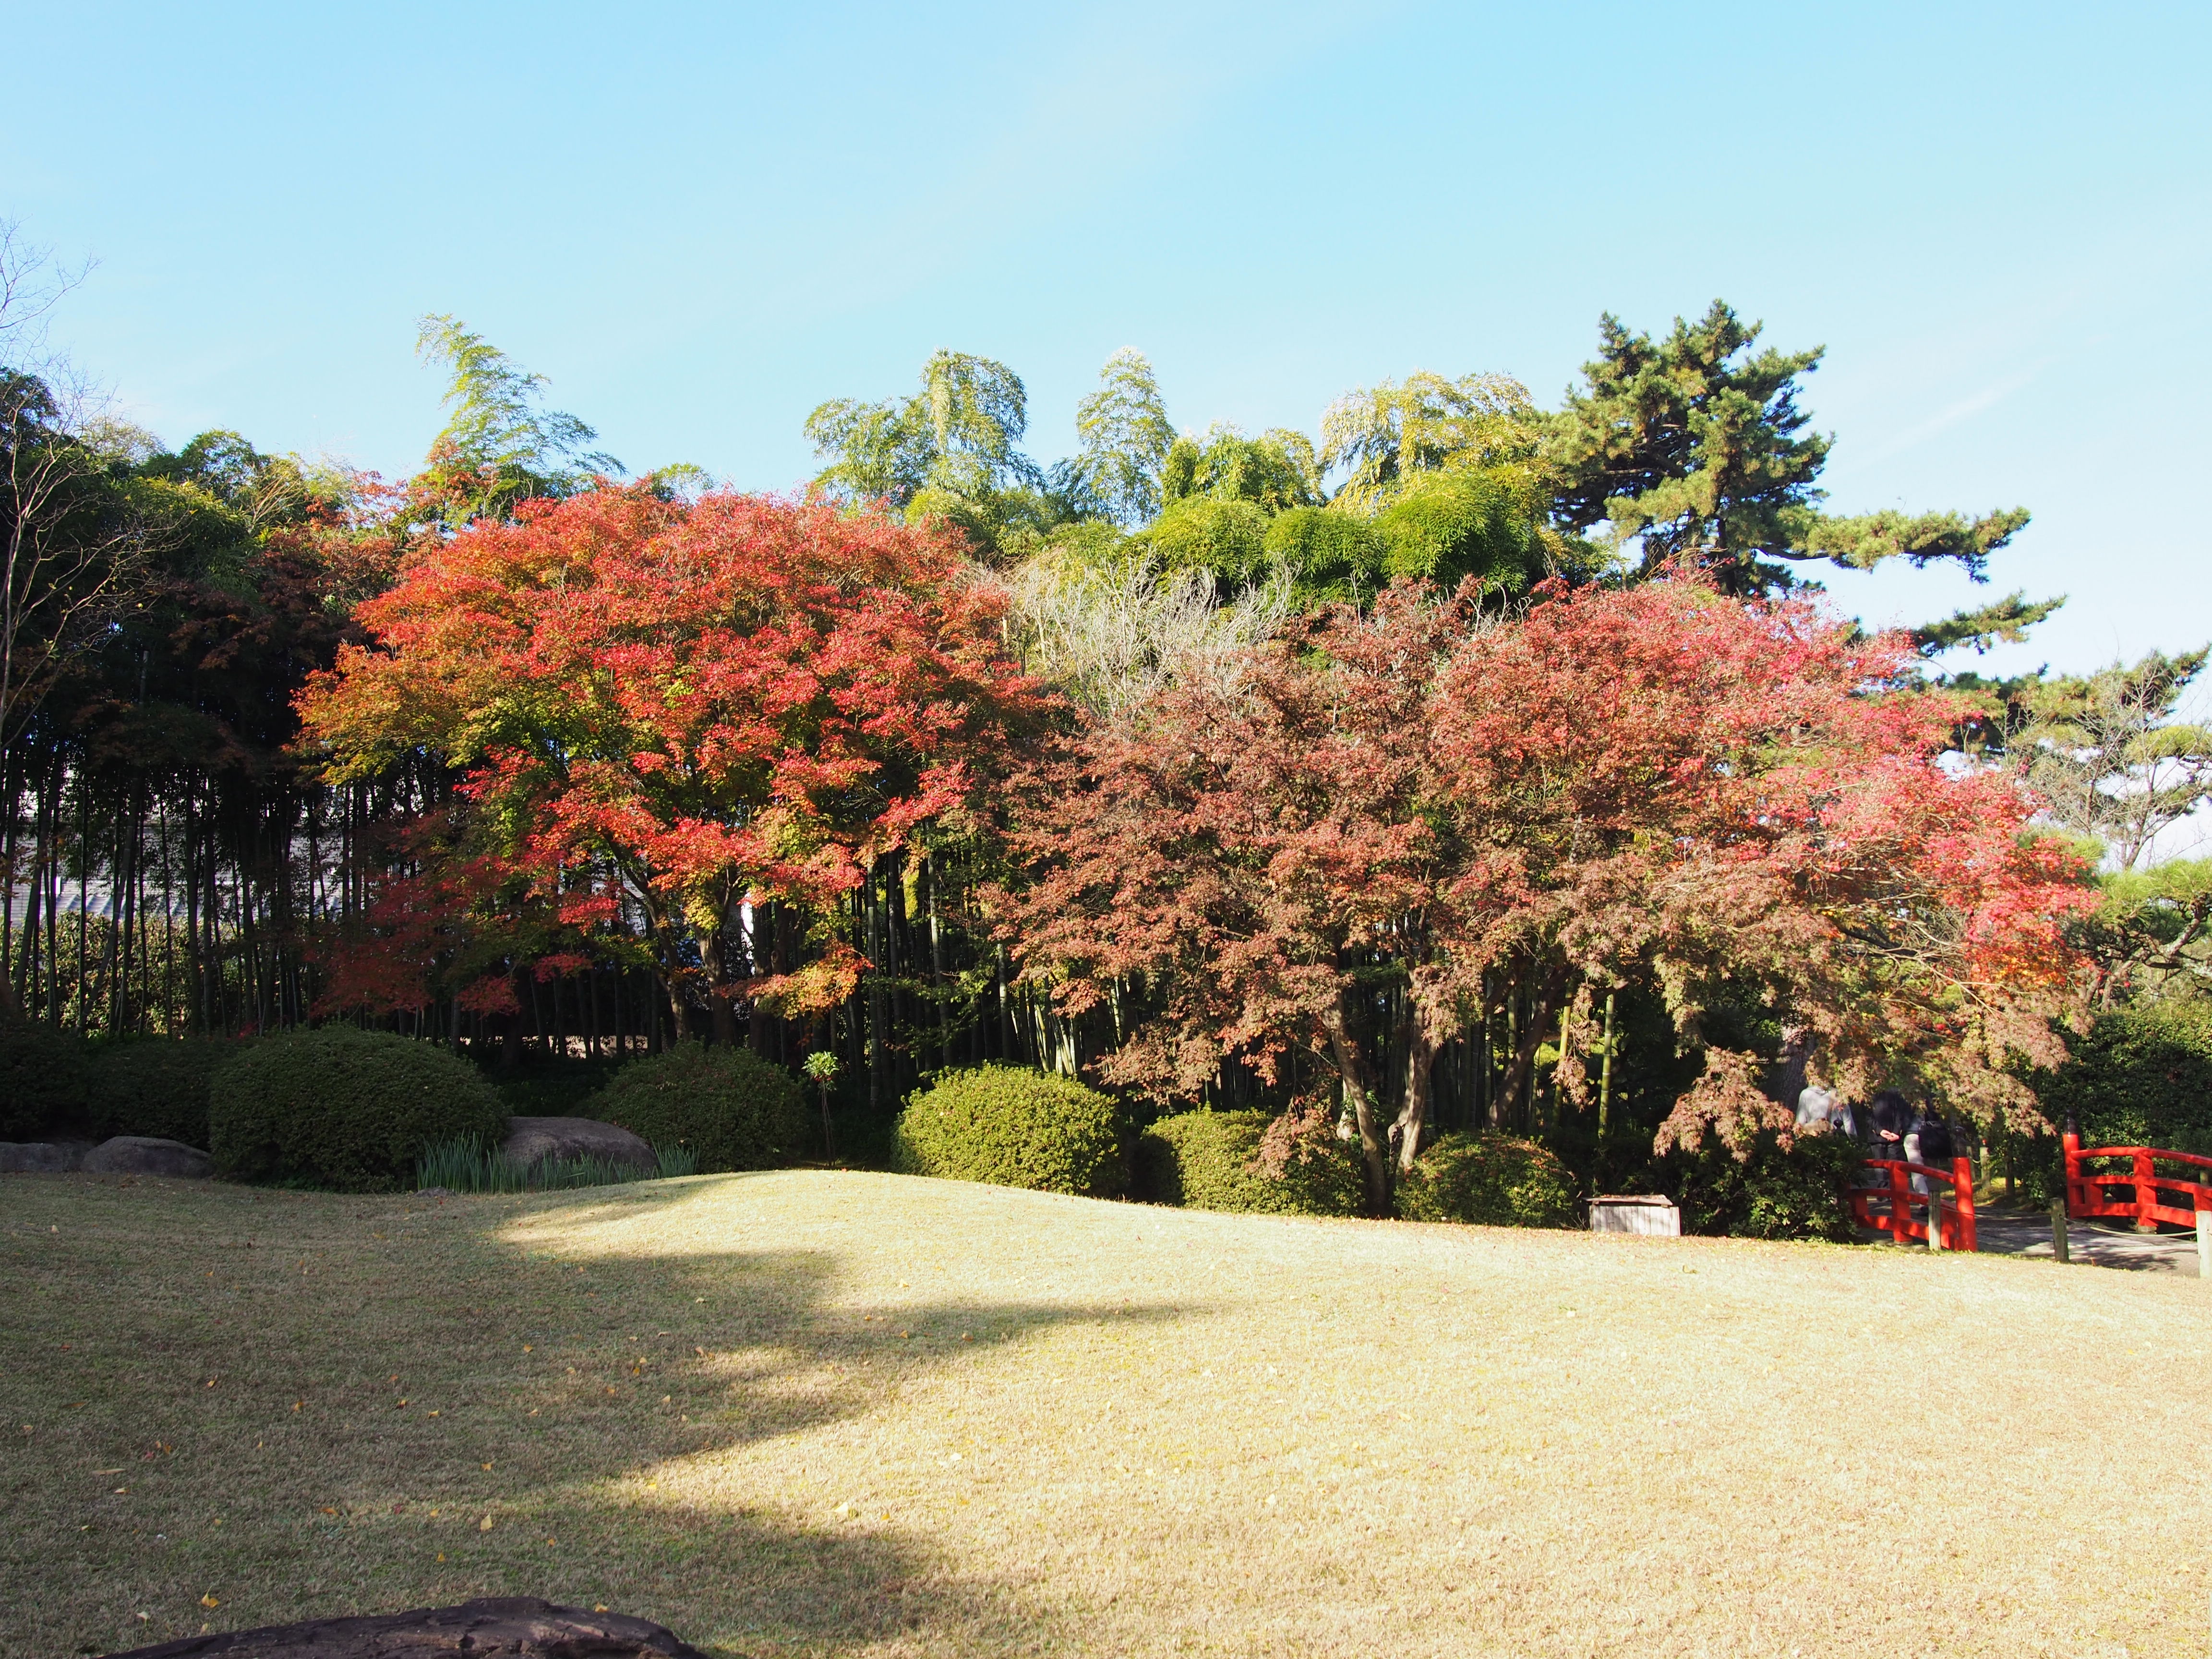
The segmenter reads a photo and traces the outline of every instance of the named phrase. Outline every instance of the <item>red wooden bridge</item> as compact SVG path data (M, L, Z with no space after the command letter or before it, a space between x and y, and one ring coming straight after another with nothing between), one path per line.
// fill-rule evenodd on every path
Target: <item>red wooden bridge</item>
M2154 1233L2161 1223L2183 1227L2198 1224L2200 1215L2212 1213L2212 1158L2165 1149L2131 1146L2082 1147L2079 1133L2069 1127L2063 1135L2066 1214L2070 1219L2131 1218L2137 1232ZM1889 1235L1898 1244L1926 1243L1931 1219L1938 1228L1942 1249L1974 1252L1978 1247L1972 1163L1961 1157L1946 1169L1900 1159L1868 1159L1865 1167L1880 1174L1879 1184L1855 1188L1850 1197L1854 1218L1862 1227Z
M1973 1178L1970 1159L1958 1157L1948 1170L1905 1160L1866 1159L1867 1168L1887 1173L1887 1185L1854 1188L1850 1198L1854 1217L1861 1226L1887 1233L1899 1244L1927 1241L1931 1216L1938 1228L1942 1249L1973 1252L1978 1249ZM1928 1189L1924 1194L1912 1185L1913 1176L1922 1176Z
M2069 1126L2062 1136L2064 1161L2066 1208L2069 1218L2131 1217L2138 1231L2153 1232L2161 1222L2180 1226L2195 1226L2198 1212L2212 1211L2212 1158L2169 1150L2132 1146L2082 1148L2079 1133ZM2182 1175L2161 1173L2159 1165L2181 1166Z

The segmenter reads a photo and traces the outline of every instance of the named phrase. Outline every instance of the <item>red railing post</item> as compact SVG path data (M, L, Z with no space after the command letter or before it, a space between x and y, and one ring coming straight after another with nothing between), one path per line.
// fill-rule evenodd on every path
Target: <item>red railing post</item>
M2081 1181L2080 1163L2081 1144L2078 1130L2069 1121L2062 1135L2065 1205L2069 1218L2087 1213L2085 1210L2077 1208L2077 1193Z
M1891 1188L1890 1199L1891 1231L1893 1242L1899 1245L1909 1243L1911 1236L1911 1202L1912 1195L1906 1170L1901 1161L1893 1164L1889 1170Z
M2132 1152L2132 1164L2136 1217L2135 1230L2139 1232L2156 1232L2157 1224L2155 1214L2156 1198L2151 1150L2138 1148Z
M1954 1159L1953 1176L1957 1218L1954 1248L1970 1253L1977 1252L1978 1243L1973 1173L1971 1160L1963 1156Z

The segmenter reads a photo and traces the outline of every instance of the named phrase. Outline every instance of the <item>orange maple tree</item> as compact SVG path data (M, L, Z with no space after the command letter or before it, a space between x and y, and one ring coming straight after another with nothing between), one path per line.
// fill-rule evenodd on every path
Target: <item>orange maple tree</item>
M685 500L647 483L521 504L513 522L483 523L415 549L394 586L358 609L370 643L349 648L300 702L306 733L337 780L375 775L410 754L428 757L458 777L456 823L442 836L443 873L400 883L383 948L417 960L431 914L459 906L537 906L553 928L637 953L659 973L677 1008L703 1005L722 1039L734 1031L733 1003L750 1000L802 1016L835 1006L867 966L836 927L839 907L872 863L930 823L970 809L1024 730L1051 706L1002 648L999 592L975 577L956 535L809 501L717 493ZM770 901L805 921L804 959L780 963L746 937L750 915ZM503 1007L510 963L484 963L470 1006Z
M1658 986L1687 1038L1720 994L1751 983L1815 1033L1847 1088L1916 1075L1977 1115L2031 1104L2005 1063L2014 1051L2047 1059L2072 969L2059 923L2093 902L2073 854L2028 829L2037 802L2005 774L1943 764L1954 700L1911 684L1906 640L1865 636L1802 600L1746 604L1685 580L1624 590L1547 588L1520 617L1486 617L1468 591L1450 600L1404 585L1364 615L1348 607L1103 725L1026 777L1015 843L1028 879L999 896L1004 936L1029 976L1072 1016L1112 1000L1123 1036L1099 1067L1104 1078L1164 1101L1190 1098L1230 1060L1273 1082L1318 1073L1358 1133L1376 1210L1421 1144L1438 1052L1509 993L1525 1012L1498 1092L1508 1099L1528 1079L1540 1042L1559 1041L1559 1085L1579 1097L1594 997L1632 978ZM1786 1118L1743 1082L1749 1057L1718 1050L1661 1134L1663 1144L1717 1129L1735 1146Z

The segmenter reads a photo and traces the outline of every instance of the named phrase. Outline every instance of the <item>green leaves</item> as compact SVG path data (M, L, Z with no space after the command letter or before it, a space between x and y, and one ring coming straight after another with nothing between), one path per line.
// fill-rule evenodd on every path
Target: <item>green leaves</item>
M2212 793L2212 727L2173 720L2180 700L2212 655L2201 649L2172 655L2153 651L2134 665L2116 664L2091 675L2030 679L2012 685L2003 741L2061 826L2103 841L2119 869L2132 869L2162 829L2185 816Z
M1760 332L1718 299L1695 325L1678 318L1662 342L1628 330L1608 313L1601 322L1601 356L1584 366L1585 388L1570 392L1566 409L1552 422L1545 450L1559 483L1554 516L1578 533L1607 524L1615 541L1640 540L1644 574L1678 558L1710 568L1733 592L1757 592L1782 577L1778 568L1761 560L1796 555L1822 493L1814 484L1829 450L1829 439L1803 431L1807 419L1796 405L1798 377L1817 367L1824 350L1750 352Z
M1012 484L1033 486L1042 482L1042 472L1017 447L1026 429L1026 390L1019 376L1004 363L969 354L939 349L923 366L919 391L906 398L871 404L837 398L817 406L807 418L804 433L829 463L815 482L854 504L881 501L904 510L927 489L957 499L977 499Z
M1970 520L1953 511L1911 515L1892 510L1835 519L1820 513L1818 481L1833 441L1812 431L1797 404L1801 377L1818 368L1825 349L1753 350L1761 331L1718 299L1695 324L1677 318L1664 340L1632 331L1609 314L1601 320L1601 356L1584 366L1584 385L1548 422L1543 456L1554 477L1554 522L1578 534L1602 526L1613 543L1638 543L1640 575L1677 560L1708 572L1724 591L1747 596L1796 583L1786 563L1817 560L1861 570L1900 556L1920 567L1941 561L1956 562L1981 581L1988 558L2028 523L2026 508L2006 508ZM1971 624L1983 613L1962 613L1930 649L2008 638L2054 609L2055 603L1990 613L1979 632Z
M1318 506L1325 497L1313 444L1302 434L1281 428L1272 429L1256 438L1247 438L1233 426L1217 424L1198 438L1176 439L1163 462L1162 487L1166 503L1200 498L1216 501L1250 503L1269 514L1299 507Z
M587 449L597 431L574 416L543 407L544 377L528 372L451 315L426 315L418 320L417 356L450 371L444 402L452 416L433 445L424 471L450 502L446 515L451 523L504 514L524 498L568 495L594 474L619 475L624 469L613 457Z
M1133 349L1125 348L1113 354L1101 371L1101 387L1079 401L1075 419L1082 451L1073 465L1079 481L1098 499L1109 517L1126 526L1149 520L1162 506L1161 472L1176 438L1147 359Z
M815 477L817 484L856 502L883 501L903 508L927 481L935 454L934 441L916 398L870 404L841 398L820 404L807 417L803 431L819 455L831 462Z
M1372 511L1410 474L1450 465L1487 466L1528 458L1540 430L1535 409L1524 386L1507 376L1477 373L1453 380L1426 372L1417 372L1401 382L1385 380L1370 389L1353 389L1337 400L1323 415L1320 466L1325 470L1348 469L1334 500L1346 508Z
M1949 617L1914 629L1912 637L1923 655L1931 657L1949 650L1970 646L1979 654L1997 642L2015 643L2024 641L2027 629L2052 614L2065 603L2064 596L2031 603L2020 589L2001 599L1978 608L1960 610Z
M2027 508L2002 509L1970 520L1953 511L1911 516L1889 510L1854 517L1815 519L1803 538L1802 553L1826 558L1840 566L1867 570L1892 557L1904 556L1917 568L1942 560L1957 562L1976 580L1983 580L1988 556L2008 544L2030 520Z

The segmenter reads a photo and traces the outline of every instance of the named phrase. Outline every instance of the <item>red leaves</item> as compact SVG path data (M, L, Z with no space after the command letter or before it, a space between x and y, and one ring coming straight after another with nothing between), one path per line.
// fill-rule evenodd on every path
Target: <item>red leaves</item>
M1107 1077L1164 1096L1189 1096L1232 1054L1270 1074L1287 1049L1302 1048L1344 1078L1348 1100L1373 1087L1382 1034L1361 1027L1376 986L1400 987L1416 1067L1507 981L1525 988L1526 1032L1557 1030L1563 1005L1636 973L1659 983L1692 1035L1704 999L1726 981L1759 981L1820 1031L1837 1062L1893 1077L1902 1067L1948 1067L1952 1100L1985 1106L2013 1089L1990 1043L2025 1042L2026 1010L2069 973L2057 923L2088 900L2067 854L2021 835L2035 805L2001 774L1945 771L1938 762L1959 712L1948 697L1902 687L1905 642L1861 637L1803 603L1745 605L1687 582L1656 582L1629 591L1553 591L1523 617L1498 623L1403 587L1382 597L1370 618L1339 611L1299 647L1263 647L1243 659L1241 682L1193 681L1086 738L1079 752L1032 780L1018 849L1031 860L1031 890L1000 898L1017 954L1070 1012L1097 1004L1117 980L1145 982L1159 1012L1105 1062ZM1732 1125L1745 1115L1728 1079L1716 1076L1698 1098Z
M520 1004L509 979L503 975L479 979L459 991L456 1000L464 1010L480 1015L510 1015L520 1012Z
M1753 1055L1716 1048L1706 1050L1705 1071L1659 1130L1656 1149L1662 1153L1674 1148L1697 1149L1709 1131L1716 1133L1739 1161L1747 1160L1762 1130L1771 1130L1783 1148L1791 1146L1796 1133L1795 1113L1766 1096L1758 1085L1762 1063Z
M814 501L710 495L687 504L640 486L525 505L518 524L482 524L416 556L395 588L362 607L375 646L351 651L302 698L302 717L342 776L365 773L412 746L465 772L477 846L504 872L556 908L560 925L586 932L615 920L620 906L611 888L574 888L578 866L610 868L676 960L675 939L710 940L749 899L823 912L854 887L865 863L964 801L1004 763L1007 727L1035 719L1045 702L1006 658L998 634L999 595L972 580L957 538ZM826 994L848 968L839 963L783 989L806 1002Z

